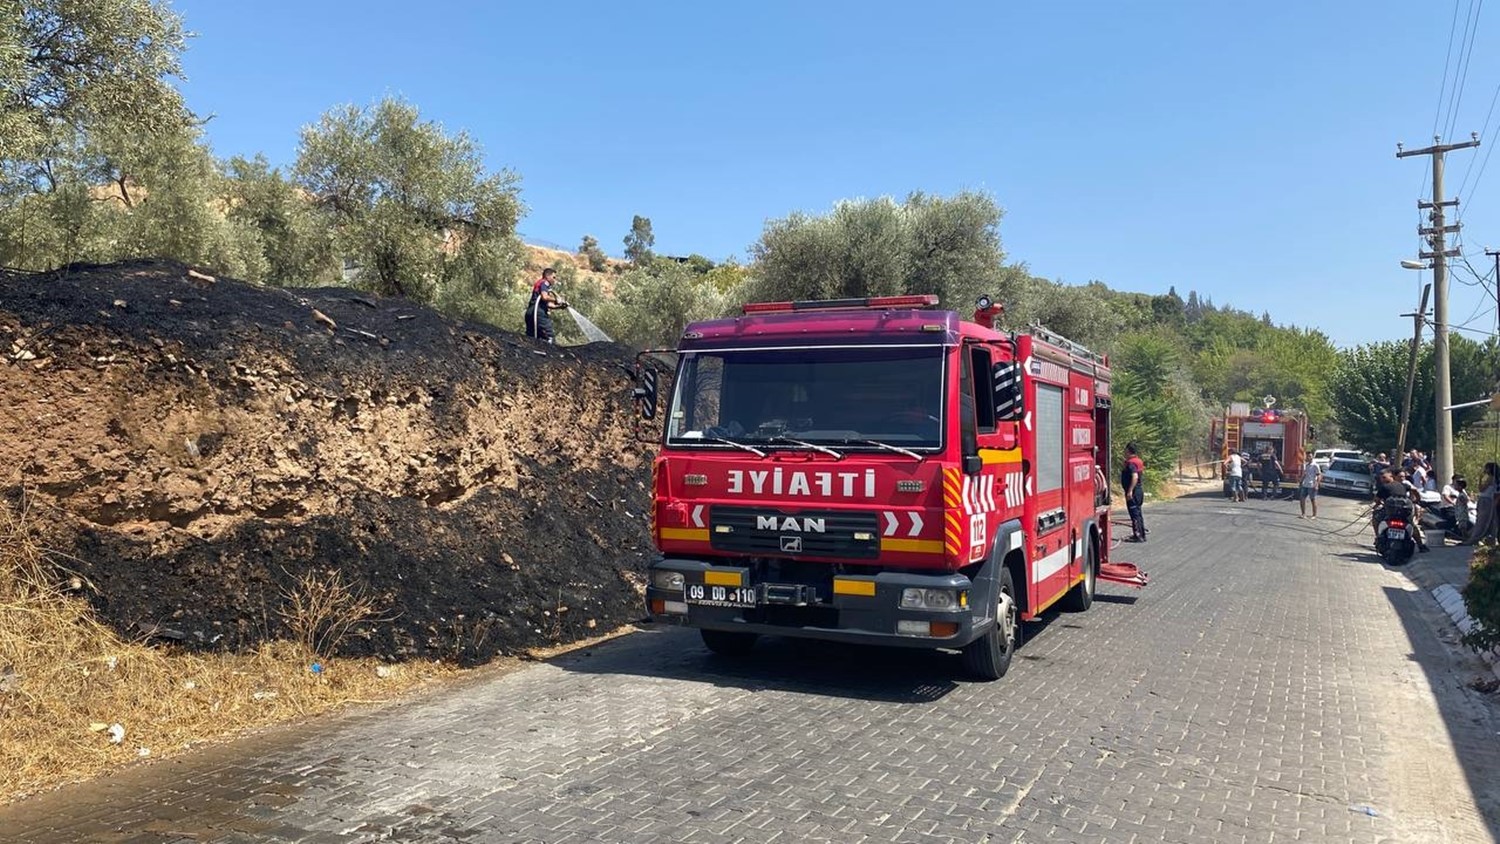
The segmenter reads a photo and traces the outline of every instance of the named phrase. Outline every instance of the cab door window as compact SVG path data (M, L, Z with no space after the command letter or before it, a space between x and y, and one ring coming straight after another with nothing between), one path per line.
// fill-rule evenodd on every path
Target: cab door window
M991 350L983 347L975 346L969 348L966 362L972 382L970 386L974 399L975 425L979 434L990 434L996 432L997 426Z

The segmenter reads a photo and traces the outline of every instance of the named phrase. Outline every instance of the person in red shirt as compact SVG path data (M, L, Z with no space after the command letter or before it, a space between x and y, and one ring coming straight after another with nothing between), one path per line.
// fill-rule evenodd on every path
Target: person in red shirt
M1146 542L1147 533L1143 517L1144 489L1143 485L1144 465L1143 460L1139 457L1137 444L1131 442L1126 445L1127 458L1121 471L1121 483L1124 493L1127 510L1131 520L1132 534L1127 541L1138 542Z

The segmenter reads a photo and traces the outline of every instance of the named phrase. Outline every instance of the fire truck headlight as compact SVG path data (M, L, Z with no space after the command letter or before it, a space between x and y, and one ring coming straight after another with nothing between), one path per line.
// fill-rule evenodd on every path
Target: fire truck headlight
M930 589L925 591L926 603L927 608L932 609L950 609L956 605L956 597L953 591Z
M685 582L684 576L681 572L669 571L655 571L652 577L654 587L666 590L679 591L683 590Z
M901 607L909 609L926 609L943 610L950 609L958 605L958 597L953 590L934 589L908 588L903 590L901 598Z

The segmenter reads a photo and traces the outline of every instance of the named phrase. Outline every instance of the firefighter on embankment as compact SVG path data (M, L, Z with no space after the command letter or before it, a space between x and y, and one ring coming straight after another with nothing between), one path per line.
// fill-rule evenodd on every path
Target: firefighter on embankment
M565 308L569 305L560 298L556 290L556 269L547 268L542 271L541 276L533 285L525 316L526 335L551 343L555 343L555 331L550 315L551 311Z

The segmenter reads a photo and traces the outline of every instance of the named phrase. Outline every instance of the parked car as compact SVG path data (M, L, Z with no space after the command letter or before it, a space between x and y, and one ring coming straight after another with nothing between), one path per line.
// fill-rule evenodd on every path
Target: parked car
M1339 449L1318 449L1313 452L1313 462L1326 470L1334 460L1344 460L1368 462L1367 456L1363 453L1355 450Z
M1368 464L1361 456L1356 459L1333 459L1325 469L1321 489L1326 492L1333 492L1368 497L1373 494L1373 485Z

